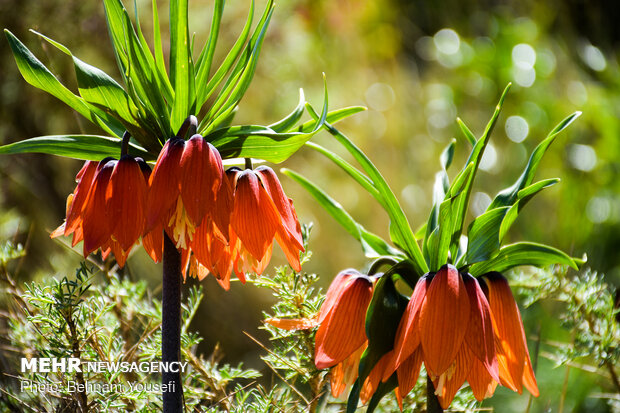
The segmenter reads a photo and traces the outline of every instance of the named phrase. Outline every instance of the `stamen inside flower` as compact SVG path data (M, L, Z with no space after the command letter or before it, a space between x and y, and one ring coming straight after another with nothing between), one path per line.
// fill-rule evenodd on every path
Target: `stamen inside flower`
M183 204L181 197L178 197L175 209L168 223L169 228L171 229L173 238L176 242L176 247L179 249L187 249L191 240L192 240L195 232L195 226L188 216Z

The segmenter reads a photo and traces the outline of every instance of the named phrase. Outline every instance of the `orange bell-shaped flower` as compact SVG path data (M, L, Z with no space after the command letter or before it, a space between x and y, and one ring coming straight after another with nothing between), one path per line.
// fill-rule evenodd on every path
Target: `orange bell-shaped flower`
M476 279L467 274L460 274L456 268L447 264L435 274L428 274L419 280L399 325L396 335L393 358L387 365L383 375L384 382L396 369L402 397L410 391L418 377L420 364L422 359L435 386L436 393L443 408L447 408L458 390L465 380L469 381L477 398L481 400L487 393L488 386L492 380L499 380L497 359L495 353L492 325L489 304ZM409 362L409 368L399 368Z
M75 191L68 197L67 216L65 224L52 233L52 237L74 233L73 246L82 239L84 242L83 252L85 257L92 252L100 248L104 259L113 251L118 263L122 267L132 247L144 233L145 223L144 213L147 195L146 175L150 169L142 159L126 155L118 161L108 157L98 163L87 162L77 176L78 184Z
M180 249L188 249L197 227L201 224L204 218L216 215L216 198L222 183L224 171L221 158L217 149L199 135L194 135L187 141L177 138L170 139L163 147L149 180L148 211L146 221L146 227L148 232L159 225L163 226L168 234ZM220 228L220 232L227 235L227 228Z
M243 282L245 273L250 271L261 274L268 264L271 257L274 238L280 244L287 257L288 262L295 271L300 271L299 253L304 250L301 235L301 229L291 201L284 193L275 173L269 167L262 166L254 170L240 170L236 168L230 168L226 173L232 188L232 212L230 216L230 251L233 255L234 271Z
M300 329L307 329L319 326L315 338L315 365L320 369L333 367L331 373L331 391L335 398L340 396L346 388L354 383L358 376L358 369L360 358L368 343L365 331L365 320L368 307L372 298L374 286L374 279L355 270L350 269L341 272L335 277L327 291L325 299L316 317L309 319L281 319L273 318L265 321L276 327L289 330ZM364 402L370 398L378 386L384 366L377 366L373 370L365 382L361 396Z

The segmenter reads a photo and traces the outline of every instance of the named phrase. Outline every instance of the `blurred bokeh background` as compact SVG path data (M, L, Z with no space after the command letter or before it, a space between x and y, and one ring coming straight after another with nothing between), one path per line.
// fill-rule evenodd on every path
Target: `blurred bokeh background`
M387 178L415 228L425 222L431 203L431 190L440 152L456 136L455 170L463 164L469 149L454 121L458 115L478 136L483 130L505 85L514 83L484 159L472 199L470 218L482 212L500 189L512 183L525 165L529 153L560 120L578 109L584 114L554 142L539 170L538 178L562 177L562 183L547 190L533 201L508 235L508 242L525 239L550 244L577 256L587 254L589 267L606 274L607 283L620 285L620 75L618 65L620 8L612 1L560 0L411 1L403 0L288 0L279 2L267 36L255 78L239 110L235 123L269 124L281 118L296 105L300 86L317 107L322 103L322 72L326 73L331 108L363 104L369 110L344 121L340 127L362 148ZM63 220L66 195L71 192L81 162L41 155L0 156L0 239L24 243L28 253L14 270L19 281L72 273L81 256L47 235ZM12 31L45 62L64 83L76 90L71 60L44 44L27 30L33 28L70 47L75 55L119 78L108 39L102 3L97 1L0 0L0 25ZM0 41L0 144L42 135L100 131L52 97L28 85L19 75L6 40ZM234 283L230 292L223 292L210 277L204 282L207 298L196 328L205 336L204 349L208 354L219 341L230 362L242 361L259 368L259 349L242 331L261 337L260 315L272 299L264 291ZM300 220L315 223L309 245L315 256L304 270L320 274L325 286L340 269L366 265L360 246L296 184L282 176L282 183L295 204ZM284 164L319 184L370 230L387 237L387 219L376 203L330 162L310 150L302 150ZM536 403L536 411L557 411L566 376L571 391L565 392L564 411L589 411L602 405L591 395L606 391L601 379L577 372L569 376L549 362L542 362L541 397ZM250 1L228 0L217 54L222 57L244 24ZM208 37L212 1L190 0L190 27L198 45ZM128 263L127 274L146 279L157 289L159 269L138 252ZM541 307L523 313L530 328L550 320L549 337L571 336L552 324L553 314ZM528 398L499 393L500 411L524 411ZM150 33L150 1L138 0L144 32ZM316 142L346 155L325 132L316 137ZM167 24L166 4L160 3L162 25ZM272 262L285 263L280 254Z

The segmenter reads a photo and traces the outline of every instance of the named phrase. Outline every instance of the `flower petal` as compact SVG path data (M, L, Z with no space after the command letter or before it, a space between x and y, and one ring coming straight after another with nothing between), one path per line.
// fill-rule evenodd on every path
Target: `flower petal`
M303 243L301 231L301 227L299 223L291 200L285 194L276 174L271 168L263 165L256 168L255 172L272 199L281 217L285 228L290 237L290 242L294 244L299 250L303 250Z
M433 380L433 383L435 387L435 392L443 409L447 409L451 403L454 397L465 381L466 378L475 357L469 349L467 345L462 345L460 351L458 352L454 361L448 369L441 375Z
M492 272L482 276L483 283L482 287L488 298L496 339L496 349L499 368L500 383L522 394L523 379L526 374L529 384L536 384L532 373L526 372L526 365L530 365L526 339L520 314L507 280L500 273ZM531 386L533 390L537 393L537 386Z
M420 310L420 338L425 357L425 365L432 374L438 376L445 372L453 363L460 348L467 330L470 317L470 307L469 298L463 281L457 269L451 265L445 265L434 276Z
M361 390L360 395L360 399L364 405L369 401L376 391L380 383L383 376L384 371L392 357L392 352L388 352L382 356L372 369L369 375L366 379L364 385Z
M429 287L431 283L431 278L427 276L423 276L417 283L415 287L410 300L400 321L395 337L394 352L394 356L386 370L383 380L387 380L391 375L405 360L411 356L418 347L420 343L419 322L419 311L423 303Z
M343 393L346 388L354 384L358 376L360 359L367 346L367 341L363 345L343 361L331 369L330 374L330 382L332 395L337 398Z
M320 369L330 367L341 362L357 349L366 341L365 326L366 311L371 300L373 288L372 282L360 277L355 277L342 292L338 301L334 304L329 313L322 321L316 335L315 364Z
M485 398L491 397L494 393L495 387L492 383L497 383L490 375L486 366L478 359L474 358L472 365L466 379L470 386L475 397L478 401L482 401Z
M142 243L145 250L152 260L157 263L161 261L163 256L163 227L160 223L152 230L142 237Z
M117 161L109 161L102 165L100 164L99 170L95 176L88 198L85 202L83 216L83 230L84 244L83 251L85 257L106 243L110 238L111 234L110 221L108 213L108 206L106 196L111 175Z
M196 226L200 224L207 212L214 207L217 192L220 188L224 172L221 158L217 149L199 135L195 135L186 142L180 161L180 192L187 214Z
M423 350L419 345L414 352L402 362L396 371L397 372L399 391L404 398L413 388L416 384L418 379L423 359Z
M483 364L493 379L499 382L498 364L495 352L493 328L491 318L489 305L484 293L480 287L477 280L469 274L461 274L469 296L470 302L471 313L468 330L465 336L465 341L469 348L473 353Z
M113 223L112 234L123 250L127 250L136 243L144 231L145 221L144 212L146 204L147 190L147 185L139 165L132 157L124 156L117 163L111 175L108 190L108 200L109 216Z
M234 194L234 204L231 219L231 226L245 247L257 260L261 260L272 243L278 227L281 223L280 217L266 190L262 187L257 177L252 171L247 170L238 173L236 187Z
M149 186L147 206L146 225L146 231L152 230L158 223L167 224L165 221L168 216L169 210L176 204L178 196L180 192L180 160L184 150L185 140L174 138L167 141L160 153L156 162L154 169L149 178Z
M67 209L65 231L64 235L66 236L74 232L82 222L81 218L84 206L94 179L98 166L98 162L87 161L77 175L76 179L78 183L74 192L70 205Z

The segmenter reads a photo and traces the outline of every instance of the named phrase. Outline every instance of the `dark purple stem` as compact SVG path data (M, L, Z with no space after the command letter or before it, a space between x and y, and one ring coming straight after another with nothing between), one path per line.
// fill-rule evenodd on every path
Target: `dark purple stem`
M179 362L181 354L180 348L181 320L181 256L174 243L165 233L164 235L163 268L162 303L162 361L166 363ZM180 372L162 372L163 397L163 413L178 413L183 411L183 392Z
M435 389L432 380L427 376L427 413L443 413L443 410L435 393Z

